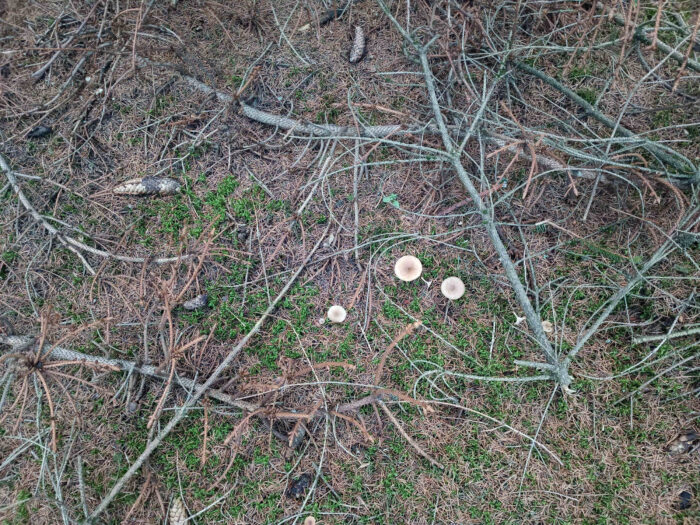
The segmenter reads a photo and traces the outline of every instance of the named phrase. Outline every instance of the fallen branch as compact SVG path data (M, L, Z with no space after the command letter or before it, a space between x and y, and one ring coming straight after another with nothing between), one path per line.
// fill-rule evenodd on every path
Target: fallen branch
M109 367L128 372L135 372L164 380L168 378L157 367L150 365L140 365L133 361L107 358L100 356L91 355L60 346L54 346L50 353L41 356L50 360L69 361L77 364L86 363ZM33 336L0 336L0 343L11 347L11 354L4 354L0 358L8 356L16 358L22 356L25 351L34 344L35 340ZM207 396L228 405L248 411L253 411L259 407L254 404L239 400L219 390L213 389L207 392ZM191 391L201 388L201 384L184 377L178 377L177 381L182 388Z
M667 44L657 38L653 40L646 36L644 25L640 25L633 33L634 38L647 45L654 45L660 50L673 58L680 63L684 62L685 56ZM612 18L617 25L626 26L625 18L618 13L611 7L605 6L604 3L597 3L598 7L612 14ZM700 72L700 63L690 58L687 63L687 67L689 67L697 72ZM691 47L695 44L692 40L687 43Z
M637 140L642 147L665 162L671 165L682 172L690 172L697 176L698 172L698 168L688 159L678 153L655 142L640 137L632 131L617 123L612 119L603 114L587 101L573 91L545 73L522 62L515 62L515 66L531 75L536 77L557 90L586 110L586 113L611 129L616 130L621 136Z
M690 328L690 329L673 332L669 334L664 334L641 336L635 337L632 339L632 343L635 344L658 341L664 341L675 338L684 337L692 335L700 334L700 327Z
M304 122L288 117L257 109L239 100L240 107L244 116L262 124L273 126L286 131L293 131L300 134L318 137L341 139L346 138L373 138L378 139L404 135L439 135L440 131L438 127L431 123L418 127L407 128L401 124L393 124L378 126L363 126L361 122L351 126L342 126ZM238 99L234 96L217 90L187 74L171 64L159 64L143 58L143 62L153 66L159 66L171 67L177 71L190 87L209 95L215 96L222 102L231 104ZM573 169L552 158L545 155L537 155L537 164L543 169L554 171L570 172L578 177L593 180L597 178L600 171L585 168ZM499 147L503 147L517 156L530 161L532 156L516 145L508 145L509 138L484 130L485 139ZM600 182L606 182L610 180L600 174ZM457 128L451 130L457 132Z
M560 363L552 346L542 328L542 320L532 305L511 258L499 234L492 208L486 206L478 191L461 162L458 148L456 148L442 114L436 92L434 79L427 54L427 48L431 45L432 41L425 46L419 46L399 23L382 0L377 0L381 8L407 42L414 46L418 53L432 109L446 152L448 160L456 172L459 179L469 194L480 217L515 294L516 299L521 307L536 341L551 368L552 378L561 385L564 391L570 391L569 386L572 380L566 368ZM473 118L471 126L462 140L463 145L474 132L485 110L488 99L488 95Z
M125 474L115 483L110 492L101 502L85 522L90 523L103 513L112 501L119 493L123 487L139 470L148 457L152 454L161 443L188 413L190 408L205 394L212 385L231 364L238 355L247 345L251 338L257 334L262 326L303 271L324 239L332 223L329 221L328 225L318 241L284 287L270 304L253 327L226 356L224 359L205 382L197 387L191 396L159 433L146 447L139 457L135 460Z
M666 259L675 249L675 244L672 240L668 240L659 248L635 275L627 277L625 286L621 287L615 294L608 299L601 313L598 317L583 335L577 340L576 344L563 361L564 366L568 369L569 365L591 337L598 332L598 329L602 324L612 313L619 303L640 283L646 279L646 275L649 270L661 261Z
M102 2L96 2L90 11L85 17L77 30L63 42L56 52L52 56L40 69L31 74L31 78L37 81L41 79L51 66L55 60L59 57L63 50L69 46L75 37L81 34L88 20Z
M118 260L123 262L140 263L151 262L157 264L166 264L184 261L194 256L192 255L185 255L173 257L159 258L155 259L117 255L90 246L62 233L39 214L32 204L23 192L12 170L4 157L0 154L0 171L4 172L9 184L17 196L21 204L37 223L41 225L48 233L56 238L68 249L76 254L81 260L89 272L93 275L96 273L84 258L81 252L82 251L108 259Z

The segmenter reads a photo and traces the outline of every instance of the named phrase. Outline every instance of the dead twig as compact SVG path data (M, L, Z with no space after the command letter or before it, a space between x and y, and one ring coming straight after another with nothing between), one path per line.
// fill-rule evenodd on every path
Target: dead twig
M68 47L75 37L81 34L88 20L92 15L96 9L102 2L98 0L93 6L88 14L84 18L81 24L77 30L62 43L60 47L44 65L38 70L31 74L31 78L36 81L40 80L63 51Z
M421 448L405 431L399 422L385 404L381 400L377 399L377 402L392 423L404 438L416 451L420 455L430 462L434 466L444 471L444 467L441 463L434 459Z
M683 173L691 173L695 175L699 169L688 159L677 152L647 139L640 137L632 131L621 125L605 115L572 90L542 71L522 62L515 62L515 66L531 75L536 77L559 91L584 109L589 115L616 132L620 135L627 138L634 138L639 141L640 146L681 172L677 176L684 178Z
M5 175L10 185L17 196L21 204L37 223L41 225L46 231L79 257L86 269L90 274L95 275L96 273L82 255L81 251L87 252L105 258L124 262L137 263L144 263L147 261L156 264L168 264L185 260L194 256L192 255L183 255L175 257L157 258L147 258L123 256L95 248L62 233L40 215L23 192L13 172L4 157L0 154L0 169Z
M423 323L420 320L415 322L411 323L404 327L391 342L384 352L377 369L375 373L374 384L378 385L381 379L381 378L385 364L393 349L401 340L411 333Z

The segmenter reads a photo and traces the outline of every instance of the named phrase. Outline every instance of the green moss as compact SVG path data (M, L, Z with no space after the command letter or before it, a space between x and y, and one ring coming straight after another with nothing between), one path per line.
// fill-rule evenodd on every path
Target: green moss
M591 105L595 106L597 101L598 95L596 91L592 89L588 88L581 88L576 91L578 95Z

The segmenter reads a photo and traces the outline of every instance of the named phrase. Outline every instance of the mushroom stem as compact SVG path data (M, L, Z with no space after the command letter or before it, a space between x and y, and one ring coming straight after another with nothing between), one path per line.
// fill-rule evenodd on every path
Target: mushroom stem
M443 322L443 324L447 324L448 314L449 307L450 305L450 301L448 301L445 308L445 312Z

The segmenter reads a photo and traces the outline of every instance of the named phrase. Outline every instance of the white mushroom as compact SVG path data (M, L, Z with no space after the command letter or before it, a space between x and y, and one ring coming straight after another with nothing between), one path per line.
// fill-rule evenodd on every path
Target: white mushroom
M422 264L418 258L413 256L408 255L400 258L396 261L394 269L395 275L401 280L407 282L413 281L419 278L422 272Z
M333 305L328 309L327 316L330 321L334 323L342 323L346 319L347 313L345 309L341 306L337 305Z
M441 291L444 296L450 300L454 301L457 300L463 296L465 292L465 286L461 279L457 277L449 277L443 281L441 285Z
M545 320L546 321L542 321L542 328L545 333L552 333L554 332L554 328L553 324L549 321Z

